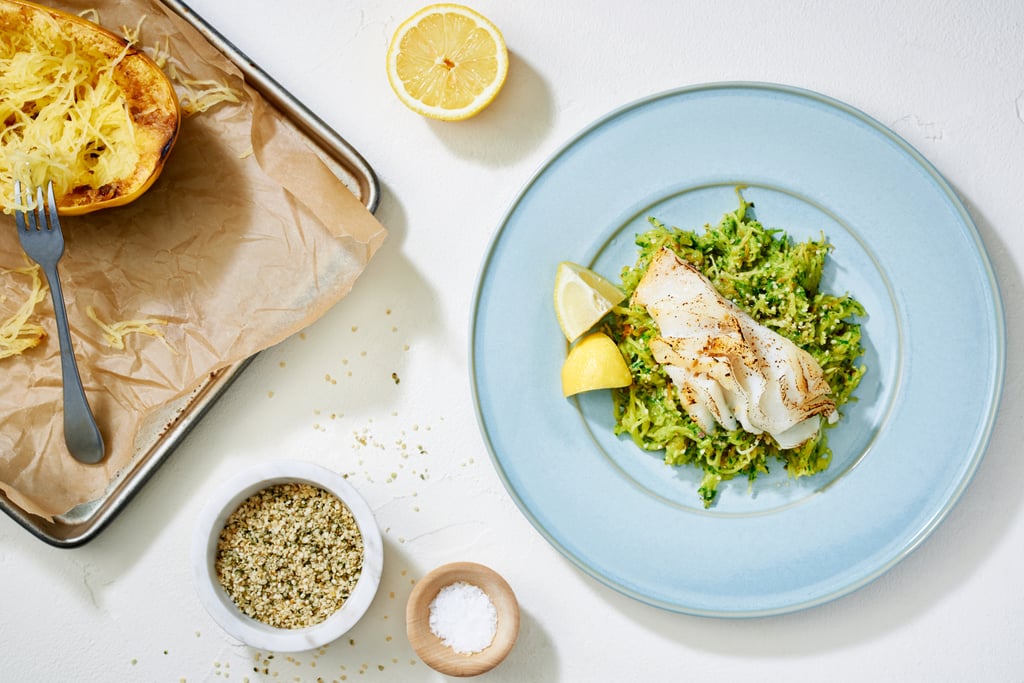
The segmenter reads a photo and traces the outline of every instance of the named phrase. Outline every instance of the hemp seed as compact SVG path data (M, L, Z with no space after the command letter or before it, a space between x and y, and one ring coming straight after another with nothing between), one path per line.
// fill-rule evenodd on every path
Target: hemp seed
M353 590L362 570L363 540L351 511L334 495L318 487L303 483L285 483L270 486L250 496L229 517L219 537L215 567L218 580L235 603L246 615L271 626L288 629L305 628L321 622L340 609Z

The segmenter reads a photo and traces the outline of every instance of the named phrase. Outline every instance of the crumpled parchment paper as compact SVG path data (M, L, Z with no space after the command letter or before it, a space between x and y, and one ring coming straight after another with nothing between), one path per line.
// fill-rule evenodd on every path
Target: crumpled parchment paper
M80 372L107 446L107 458L97 466L74 461L64 448L59 348L50 298L37 306L33 321L43 325L48 335L38 347L0 362L0 487L20 509L48 518L100 497L135 454L135 439L149 415L192 391L214 373L279 342L310 324L346 295L386 236L386 230L320 158L286 118L245 86L237 69L193 28L155 0L70 1L52 4L73 13L95 8L102 24L122 36L121 26L135 27L144 14L139 43L144 47L167 45L178 67L197 79L214 79L245 93L241 104L226 103L184 119L178 141L159 179L143 197L126 206L61 220L67 247L59 268ZM30 294L30 280L4 271L26 265L11 215L0 217L0 319L7 319ZM111 347L85 311L91 305L103 322L150 318L165 320L167 325L153 325L164 337L128 334L124 351Z

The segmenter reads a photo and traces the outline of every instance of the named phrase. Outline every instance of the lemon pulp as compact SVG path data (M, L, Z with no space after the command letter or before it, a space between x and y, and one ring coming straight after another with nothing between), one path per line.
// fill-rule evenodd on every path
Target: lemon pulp
M392 89L404 104L421 115L443 120L461 120L477 114L495 98L505 81L509 62L507 48L500 32L494 24L474 10L458 4L439 4L426 7L415 13L399 26L391 42L387 56L387 72Z
M617 304L624 300L625 294L606 278L585 267L575 263L566 261L559 264L556 271L554 291L554 304L556 316L560 326L568 341L572 342L590 329Z

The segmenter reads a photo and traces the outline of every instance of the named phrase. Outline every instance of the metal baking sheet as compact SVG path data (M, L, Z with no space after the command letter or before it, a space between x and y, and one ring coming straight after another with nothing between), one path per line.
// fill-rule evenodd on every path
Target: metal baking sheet
M55 547L68 548L78 547L95 538L123 509L249 363L251 358L214 373L194 392L170 405L146 425L138 437L135 456L130 464L122 470L100 498L80 505L51 520L29 514L11 502L4 493L0 491L0 507L19 524L41 540ZM237 66L243 74L247 83L286 115L296 128L306 136L321 158L371 212L376 211L380 198L380 184L372 168L352 146L184 3L177 0L160 0L163 4L188 22Z

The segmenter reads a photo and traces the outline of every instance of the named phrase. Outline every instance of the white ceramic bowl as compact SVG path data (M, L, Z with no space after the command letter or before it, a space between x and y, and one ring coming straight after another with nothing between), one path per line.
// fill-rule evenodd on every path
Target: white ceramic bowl
M193 571L197 591L204 606L216 622L231 636L252 647L275 652L298 652L317 648L333 641L353 627L369 608L381 580L383 564L383 543L373 512L358 493L341 475L318 465L301 461L277 460L255 466L228 480L216 490L201 512L195 530L192 547ZM352 513L362 536L364 551L361 573L351 594L339 610L322 622L306 628L286 629L270 626L248 616L238 608L218 580L215 568L218 540L227 519L243 501L264 488L282 483L309 483L331 493L346 505Z

